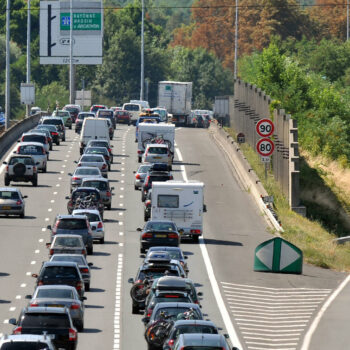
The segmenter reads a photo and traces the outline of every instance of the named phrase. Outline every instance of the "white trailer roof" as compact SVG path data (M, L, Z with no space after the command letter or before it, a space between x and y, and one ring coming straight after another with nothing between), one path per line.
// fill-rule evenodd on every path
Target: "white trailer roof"
M169 180L171 181L161 182L156 182L158 181L152 182L152 187L155 185L160 188L204 188L204 183L199 181L193 180L187 182L175 180Z

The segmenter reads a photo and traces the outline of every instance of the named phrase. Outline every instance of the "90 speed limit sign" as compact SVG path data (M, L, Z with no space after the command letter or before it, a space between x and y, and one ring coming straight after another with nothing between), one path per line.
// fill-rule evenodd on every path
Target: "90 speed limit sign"
M262 156L266 157L271 155L274 151L275 145L274 147L274 142L267 138L262 138L257 142L256 149L258 153Z
M274 126L273 122L269 119L262 119L257 123L256 127L256 131L260 137L268 137L272 135L274 131Z

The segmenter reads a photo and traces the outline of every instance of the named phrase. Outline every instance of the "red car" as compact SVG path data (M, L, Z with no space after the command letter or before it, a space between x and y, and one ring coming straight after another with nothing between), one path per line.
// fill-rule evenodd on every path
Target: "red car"
M129 112L125 110L116 110L114 113L114 115L116 123L124 123L130 125L131 121L131 116Z

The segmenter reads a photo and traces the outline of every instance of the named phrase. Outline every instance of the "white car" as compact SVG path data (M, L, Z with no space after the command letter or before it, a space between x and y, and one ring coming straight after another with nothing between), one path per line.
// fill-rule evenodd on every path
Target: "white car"
M46 151L43 145L43 144L36 142L22 142L18 144L17 149L14 153L22 155L30 155L33 157L34 161L37 165L38 169L45 173L47 170L48 153Z
M4 349L5 350L28 349L37 349L54 350L56 349L52 343L50 335L45 335L23 334L19 334L15 335L5 335L0 338L0 350Z
M170 171L172 168L172 155L167 144L148 144L142 157L142 163L164 163L168 164L168 167Z
M93 240L98 240L101 242L99 243L104 243L105 233L103 221L100 214L98 210L94 209L77 209L72 212L72 215L86 215L90 224L90 226L92 230L92 234Z

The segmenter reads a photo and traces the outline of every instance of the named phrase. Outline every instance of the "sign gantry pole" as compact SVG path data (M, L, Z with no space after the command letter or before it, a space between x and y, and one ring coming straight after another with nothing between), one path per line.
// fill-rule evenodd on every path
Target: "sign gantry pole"
M10 121L10 0L7 0L6 11L6 71L5 104L5 127L6 131L9 127Z
M70 0L70 48L70 57L69 66L70 64L69 75L70 95L70 104L74 104L74 77L73 58L73 10L73 0Z

